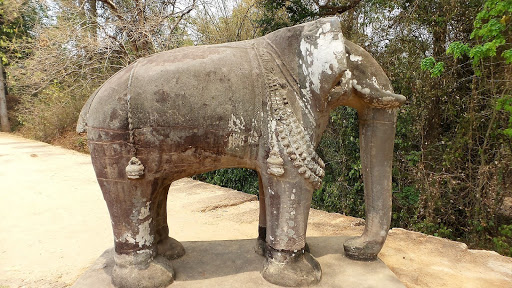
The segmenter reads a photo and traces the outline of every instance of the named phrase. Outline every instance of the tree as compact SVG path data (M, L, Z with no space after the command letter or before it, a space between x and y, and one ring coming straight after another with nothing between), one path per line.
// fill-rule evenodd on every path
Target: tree
M0 116L2 124L2 131L6 132L11 130L8 112L7 99L9 89L5 78L4 67L9 66L12 60L19 59L28 56L19 48L19 44L32 37L29 32L34 23L34 18L38 11L38 4L16 0L0 0L0 75Z
M4 76L3 65L1 61L0 62L0 117L1 131L4 132L10 132L11 130L8 118L7 109L5 82Z
M169 1L146 0L120 1L114 0L82 1L61 0L46 3L55 7L43 9L52 13L39 13L31 32L35 39L27 39L17 47L28 56L14 61L9 70L9 81L12 92L22 101L17 110L18 118L23 131L28 135L39 140L50 141L75 125L81 107L90 94L102 83L113 74L136 59L156 52L181 46L187 43L186 32L183 22L195 6L196 0Z
M342 14L343 12L351 10L359 4L360 0L323 1L315 0L295 0L287 1L281 0L279 1L263 0L259 2L259 8L261 11L258 21L263 33L265 34L282 28L314 20L322 17Z
M202 2L198 8L195 16L190 19L191 26L194 32L193 36L196 44L214 44L238 41L252 39L261 35L261 31L256 20L258 16L258 12L257 7L259 0L248 0L234 1L232 10L228 8L226 1L222 0L214 3L208 2Z
M468 193L467 201L472 204L468 214L471 225L470 230L473 234L480 234L492 235L495 247L500 252L512 256L512 238L509 232L512 228L498 216L504 196L512 196L508 191L511 183L509 179L512 174L509 164L511 159L512 119L512 54L512 0L505 1L487 0L473 21L473 29L467 38L458 39L450 44L445 53L454 57L452 62L445 65L451 69L457 69L461 62L467 64L466 69L471 81L471 89L467 96L468 102L467 116L463 118L466 125L461 131L465 132L466 140L462 149L466 150L465 157L466 161L464 168L469 177L468 187L472 193ZM444 61L431 56L422 60L422 68L431 72L432 76L439 76L444 77L443 69L433 72L438 67L444 67ZM472 241L484 241L480 236Z

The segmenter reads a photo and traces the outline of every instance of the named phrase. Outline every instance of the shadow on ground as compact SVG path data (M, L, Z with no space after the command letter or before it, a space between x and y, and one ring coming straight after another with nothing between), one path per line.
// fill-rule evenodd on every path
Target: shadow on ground
M255 240L251 239L244 240L204 241L182 242L187 252L185 256L172 262L176 273L176 281L168 287L183 287L191 288L200 287L278 287L265 281L260 274L264 258L254 253ZM321 283L315 287L404 287L396 277L386 266L382 261L366 262L355 261L345 258L342 249L342 243L348 238L341 236L333 236L331 237L309 237L308 242L312 253L321 264L323 272ZM95 287L113 287L110 282L110 277L113 265L113 249L108 249L95 263L72 287L76 288Z

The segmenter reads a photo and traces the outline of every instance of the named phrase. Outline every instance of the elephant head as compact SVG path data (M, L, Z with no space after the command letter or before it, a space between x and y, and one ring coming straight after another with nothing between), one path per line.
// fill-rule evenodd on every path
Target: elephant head
M314 54L320 59L303 62L303 73L306 77L306 84L311 83L311 94L321 99L321 103L325 103L329 112L341 105L348 106L356 109L359 117L360 143L360 152L364 187L366 211L366 223L363 235L357 238L351 239L344 244L345 253L350 258L362 260L372 260L376 258L383 245L390 227L392 202L391 204L393 146L395 137L397 108L405 102L405 97L394 93L391 83L383 69L371 55L359 46L343 38L339 29L339 22L331 17L316 34L316 38L302 51L312 51L307 48L317 46L322 52ZM319 81L314 82L314 75L322 75ZM321 82L320 89L315 89L315 83ZM307 42L310 36L306 34L303 41ZM311 71L323 71L314 73Z
M352 107L358 111L360 127L360 142L362 171L364 184L366 211L366 226L362 236L348 241L344 246L346 255L352 258L364 260L375 259L385 240L390 226L391 216L391 170L396 120L397 108L405 102L405 97L394 93L390 81L381 67L371 55L359 46L343 38L338 18L333 17L319 20L290 28L287 32L281 31L270 34L265 37L275 51L282 64L280 70L288 72L297 83L298 87L294 97L288 97L287 101L291 103L292 116L298 119L305 131L307 141L312 147L316 147L327 124L330 111L341 105ZM312 175L313 184L319 184L318 179Z

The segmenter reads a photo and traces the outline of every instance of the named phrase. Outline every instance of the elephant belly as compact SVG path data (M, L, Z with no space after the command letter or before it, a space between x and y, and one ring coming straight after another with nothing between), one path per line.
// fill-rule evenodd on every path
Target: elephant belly
M262 135L263 108L266 103L264 81L252 48L244 47L246 42L241 45L224 45L189 47L172 50L141 59L124 69L107 81L97 94L91 106L88 118L88 124L91 142L130 141L129 130L133 131L133 140L139 154L158 155L159 159L150 160L164 164L184 165L189 167L200 163L198 169L209 170L234 166L251 167L257 158L260 139ZM130 151L129 147L108 149Z

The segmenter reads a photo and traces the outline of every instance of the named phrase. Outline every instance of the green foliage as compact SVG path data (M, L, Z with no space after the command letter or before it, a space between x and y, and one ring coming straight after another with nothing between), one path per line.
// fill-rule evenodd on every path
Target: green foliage
M509 118L508 122L509 124L508 128L504 129L503 132L507 136L512 138L512 95L507 95L498 99L496 109L505 111L509 113Z
M502 54L503 57L505 58L506 64L512 64L512 49L507 49L509 50L505 50Z
M233 189L258 196L259 192L258 176L256 171L250 169L240 168L232 168L228 169L221 169L214 171L197 175L192 178L202 181L216 185Z
M454 60L461 58L464 56L469 54L470 50L469 46L459 41L456 41L451 43L446 52L449 55L453 55Z
M478 65L483 59L496 56L499 48L507 44L507 38L510 34L511 28L512 0L501 1L497 0L487 0L482 10L478 13L474 22L474 29L470 36L471 39L478 39L484 42L473 45L464 44L459 41L451 43L447 50L447 54L452 54L455 59L468 55L472 58L474 67L479 75L480 73ZM512 55L511 48L502 52L501 55L505 60L507 64L512 63Z
M512 257L512 224L510 225L501 225L499 228L499 234L497 237L493 237L492 240L494 244L494 249L499 253L506 256Z
M398 201L400 201L401 206L412 206L417 205L418 202L420 197L420 191L415 188L416 187L406 186L400 191L394 194L394 195Z
M312 20L318 15L315 12L311 1L292 0L288 1L280 0L276 1L268 0L264 0L260 2L261 14L257 22L262 29L262 33L265 34L286 27L305 22Z
M70 95L66 88L55 82L42 91L37 97L30 96L26 96L21 99L21 104L18 108L18 120L22 127L20 132L27 137L45 142L50 142L76 126L77 119L84 102L92 92L91 90L76 91Z
M330 122L317 149L318 154L326 161L324 183L322 187L313 194L313 207L327 211L336 212L359 217L364 217L364 189L361 170L361 166L359 148L359 136L357 112L353 109L346 107L339 107L331 113Z
M429 71L431 73L431 77L439 77L442 73L444 70L444 63L442 62L436 62L436 60L432 57L426 57L428 58L424 58L421 62L421 69L425 71Z
M0 60L4 66L9 64L9 58L19 58L26 57L27 53L18 47L20 42L26 41L34 36L28 32L34 27L36 19L38 13L41 13L40 3L29 1L20 2L12 0L0 0Z

